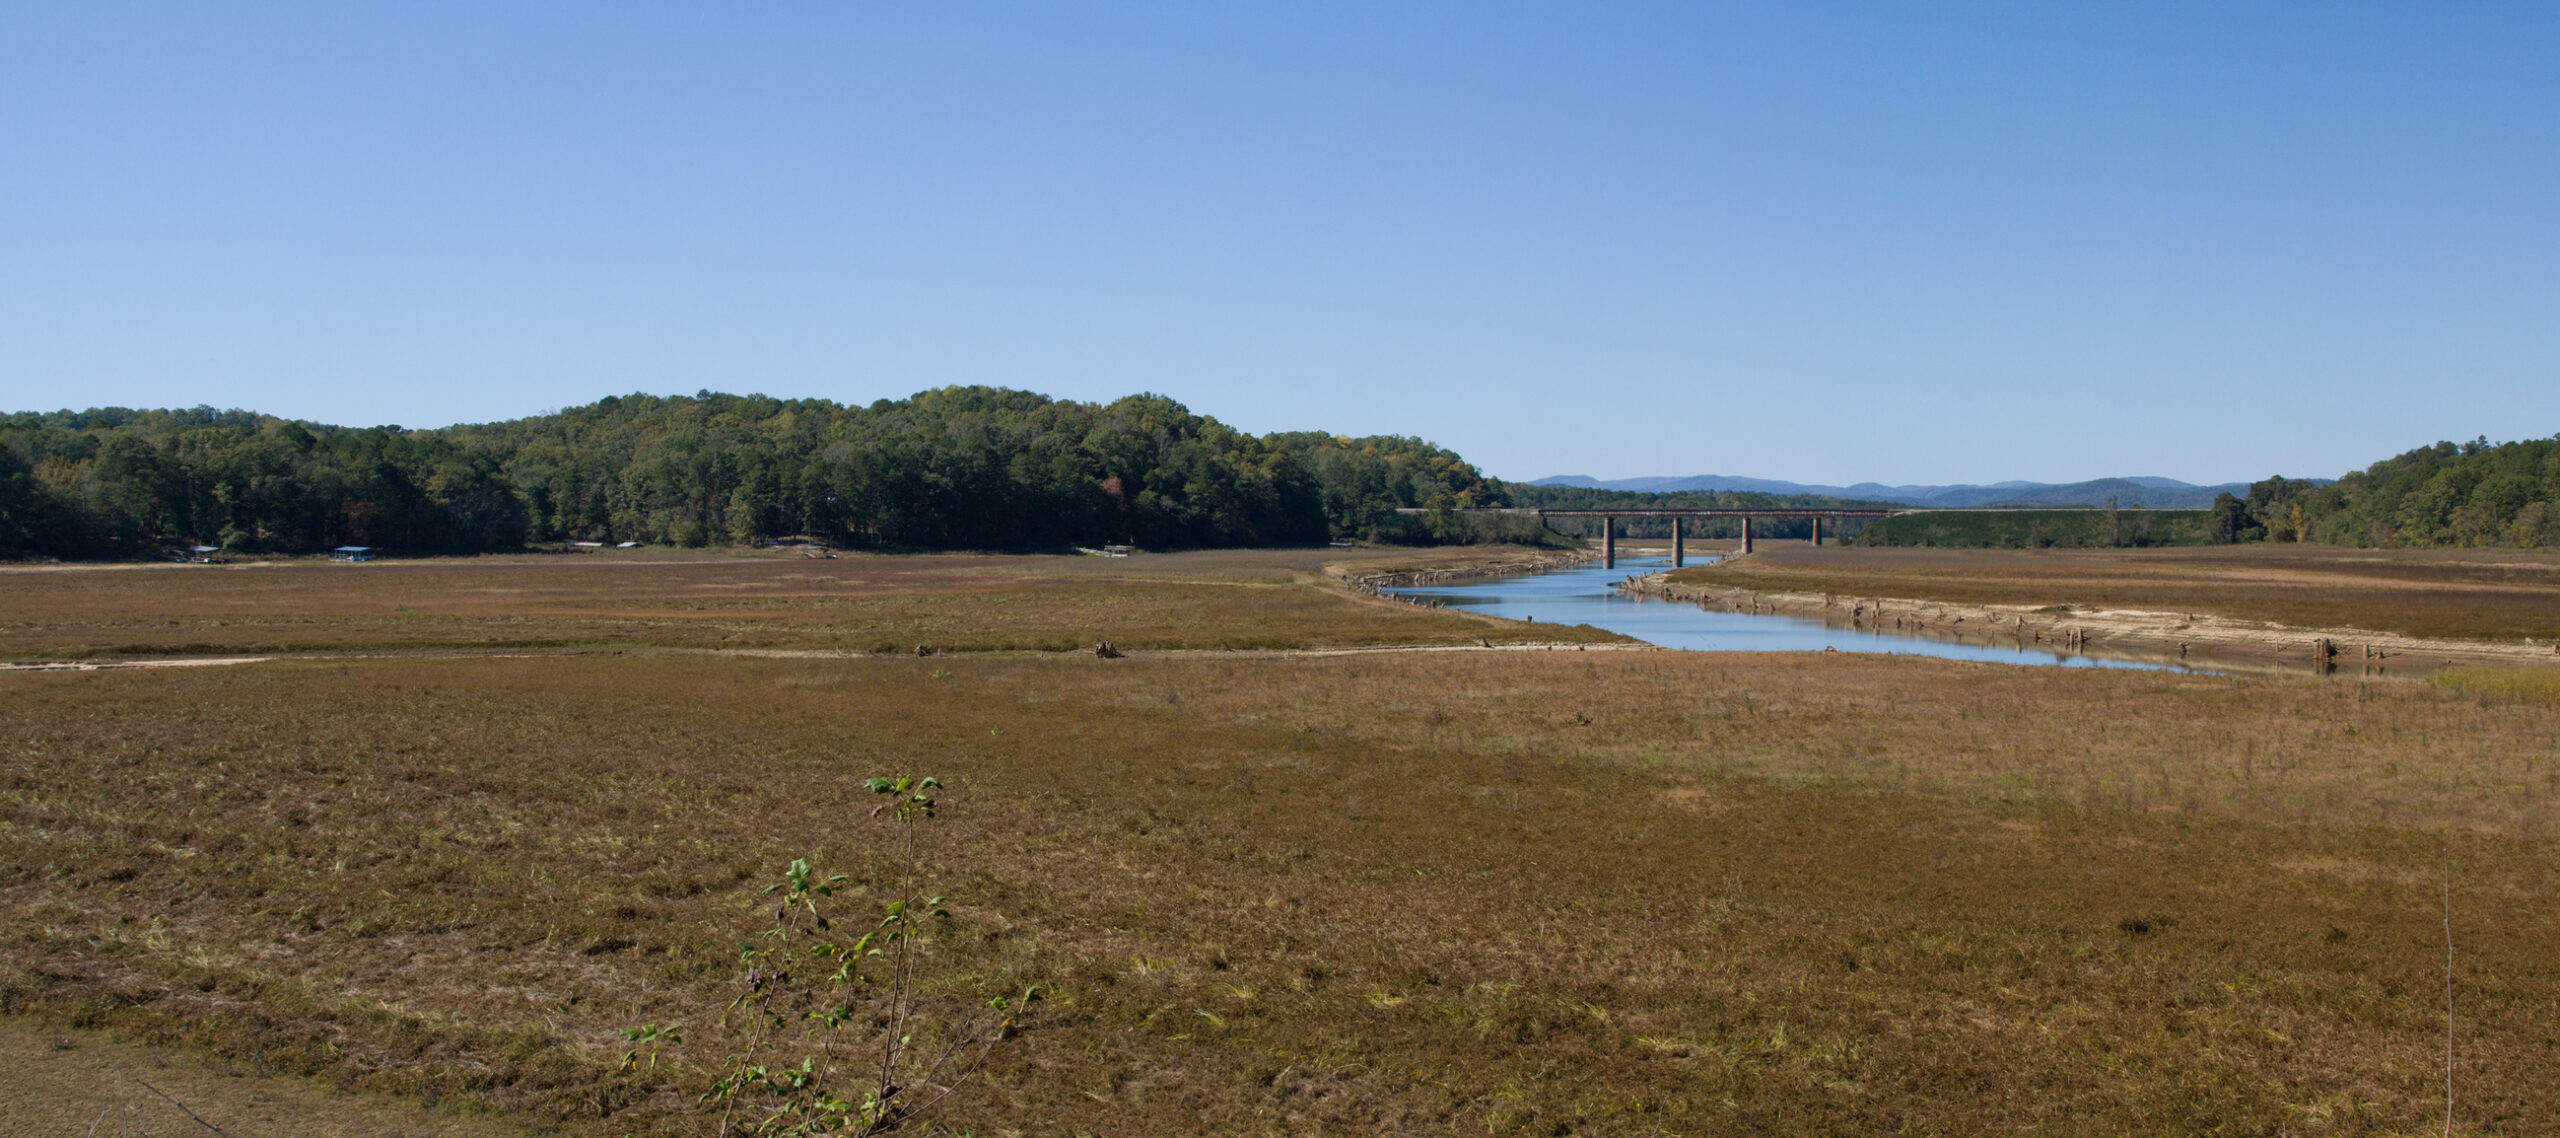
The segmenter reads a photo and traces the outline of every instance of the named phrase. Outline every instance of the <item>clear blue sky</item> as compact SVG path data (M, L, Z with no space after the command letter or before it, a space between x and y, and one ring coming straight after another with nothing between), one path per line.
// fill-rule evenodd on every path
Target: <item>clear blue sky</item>
M1443 4L16 4L0 17L0 409L215 404L345 424L436 425L517 417L617 393L722 390L866 401L950 383L995 383L1088 400L1156 390L1245 429L1420 434L1505 477L1730 473L1823 482L2331 475L2436 439L2560 432L2560 5L1447 3Z

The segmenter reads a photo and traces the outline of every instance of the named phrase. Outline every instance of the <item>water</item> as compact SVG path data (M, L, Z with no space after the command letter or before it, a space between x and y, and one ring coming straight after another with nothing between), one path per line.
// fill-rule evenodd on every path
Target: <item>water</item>
M1670 567L1668 558L1619 558L1619 569L1584 567L1463 585L1387 589L1388 593L1503 618L1564 625L1587 624L1668 648L1716 651L1822 651L1900 653L2027 665L2208 671L2174 664L2099 657L2054 650L2041 645L1976 644L1873 629L1832 627L1818 620L1772 614L1739 613L1690 603L1632 596L1614 589L1617 581Z

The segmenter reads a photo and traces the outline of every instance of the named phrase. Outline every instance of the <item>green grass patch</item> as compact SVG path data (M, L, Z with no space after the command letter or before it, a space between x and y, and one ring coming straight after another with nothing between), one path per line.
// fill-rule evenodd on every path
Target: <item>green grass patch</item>
M2447 668L2428 677L2428 682L2462 695L2484 699L2544 704L2560 704L2560 668L2484 666Z

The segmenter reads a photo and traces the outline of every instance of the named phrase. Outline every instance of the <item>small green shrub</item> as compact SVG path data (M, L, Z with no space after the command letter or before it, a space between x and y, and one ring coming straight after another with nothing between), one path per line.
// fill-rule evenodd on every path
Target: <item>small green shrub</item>
M822 874L799 858L764 893L778 897L771 928L739 947L743 990L729 1005L729 1013L747 1017L750 1041L703 1098L721 1107L719 1134L810 1136L875 1135L919 1125L973 1077L992 1049L1013 1036L1020 1017L1042 994L1035 986L969 1011L928 995L923 980L929 965L922 950L935 924L949 919L944 897L923 892L918 862L915 827L937 816L938 779L903 775L866 779L865 788L888 799L872 813L900 827L899 878L894 895L860 933L849 937L832 911L843 874ZM621 1032L635 1047L622 1058L626 1070L658 1067L661 1047L682 1043L681 1025L652 1023Z

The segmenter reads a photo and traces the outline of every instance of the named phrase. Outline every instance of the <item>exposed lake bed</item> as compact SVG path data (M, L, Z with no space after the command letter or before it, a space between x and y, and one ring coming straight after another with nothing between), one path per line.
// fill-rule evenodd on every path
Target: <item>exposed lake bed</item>
M1765 579L1757 614L1650 597L1661 559L1641 549L1605 572L1580 552L1493 546L1176 552L1135 557L799 556L671 550L658 565L572 555L11 576L0 623L14 656L72 663L0 675L13 795L0 850L14 865L81 867L0 890L0 982L51 1047L84 1021L251 1070L305 1040L324 1078L575 1131L699 1136L705 1065L750 1044L732 952L788 858L858 866L886 835L845 825L877 805L859 774L913 762L946 782L960 835L928 855L961 903L932 943L938 968L1055 993L988 1070L1019 1097L955 1098L954 1130L1179 1134L1283 1106L1340 1133L1723 1132L1742 1108L1817 1134L1941 1131L2047 1128L2046 1088L2086 1085L2092 1131L2280 1130L2309 1096L2353 1093L2380 1112L2424 1095L2438 988L2377 989L2374 977L2440 974L2439 906L2462 919L2462 983L2497 985L2461 1025L2484 1113L2550 1117L2555 978L2546 887L2560 703L2527 690L2077 666L1997 667L1765 610L1815 563L1772 541L1757 556L1671 573L1672 582ZM1713 618L1843 637L1832 651L1675 651L1533 607L1513 621L1373 596L1382 578L1527 573L1497 585L1594 594L1636 620ZM1942 552L1856 549L1822 562L1855 613L1857 581L1945 562ZM1932 597L2090 560L2022 552L1894 595ZM2076 578L2031 590L2092 609L2184 607ZM140 1071L229 1133L256 1102ZM654 1070L611 1042L634 1023L685 1027ZM1379 1076L1302 1084L1290 1067L1348 1057ZM261 644L298 651L232 667L117 667L123 663L247 658ZM592 883L574 891L527 886L554 871ZM0 1076L0 1100L44 1080Z

